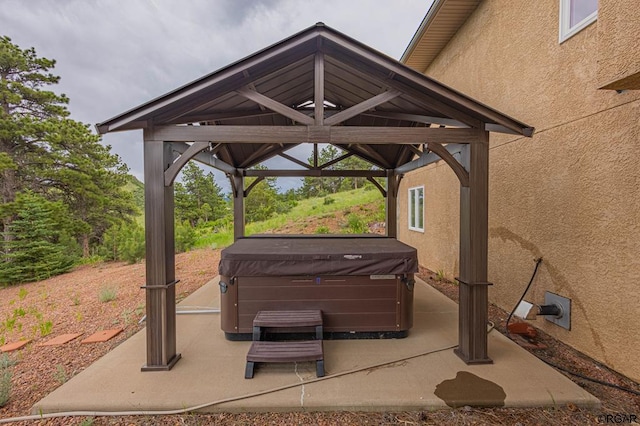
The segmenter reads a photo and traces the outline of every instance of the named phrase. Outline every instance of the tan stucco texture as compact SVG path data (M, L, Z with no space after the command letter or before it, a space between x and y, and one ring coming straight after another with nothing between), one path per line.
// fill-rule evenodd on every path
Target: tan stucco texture
M533 271L535 257L543 256L543 262L526 300L542 304L546 290L572 299L572 321L570 332L539 317L535 324L574 347L636 380L640 380L640 367L636 349L640 344L640 288L636 280L640 275L640 148L640 93L599 90L597 57L598 39L597 25L593 24L563 43L558 44L558 7L548 2L487 0L483 2L428 70L426 74L537 128L532 139L492 133L490 155L489 245L489 280L495 284L490 291L491 301L508 310L517 302ZM404 177L399 194L400 239L417 247L421 264L433 270L443 270L450 278L457 274L459 198L459 185L453 173L442 161ZM420 234L406 229L407 187L425 185L425 232ZM640 33L639 20L634 34Z
M640 89L640 6L637 0L616 0L614 1L600 1L599 5L597 26L598 32L598 81L599 87L619 90Z

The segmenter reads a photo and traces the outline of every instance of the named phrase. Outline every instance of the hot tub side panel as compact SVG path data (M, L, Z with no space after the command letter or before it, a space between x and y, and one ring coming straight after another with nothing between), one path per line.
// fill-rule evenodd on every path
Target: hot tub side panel
M326 332L391 332L406 331L413 326L413 286L406 283L414 281L411 274L406 276L402 275L340 276L297 276L261 277L253 276L229 278L221 275L221 282L227 284L226 288L221 286L221 324L224 333L252 333L252 320L259 310L285 310L318 309L323 312L324 328Z

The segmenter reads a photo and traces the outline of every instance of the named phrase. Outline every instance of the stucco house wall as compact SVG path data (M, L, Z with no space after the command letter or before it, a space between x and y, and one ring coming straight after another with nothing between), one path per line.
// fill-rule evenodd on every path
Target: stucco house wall
M535 325L572 346L635 380L640 380L640 366L637 349L640 345L640 284L640 135L640 92L601 90L604 73L599 66L598 50L602 42L597 21L561 44L558 40L559 10L557 2L484 0L426 71L427 75L537 128L533 139L492 133L490 144L489 257L490 301L510 311L526 286L534 267L533 259L542 255L544 260L526 300L542 304L547 290L572 299L572 330L566 330L540 318L534 321ZM458 251L459 184L452 171L442 161L404 176L399 193L399 239L417 247L421 264L435 271L442 270L452 279L457 273ZM425 186L425 233L407 230L408 187ZM606 75L628 75L612 68L609 54ZM636 20L633 34L640 34L640 20Z
M608 89L627 90L640 89L640 71L639 36L640 9L637 0L617 0L613 1L599 1L599 19L597 27L598 35L598 62L599 68L598 77L600 86Z

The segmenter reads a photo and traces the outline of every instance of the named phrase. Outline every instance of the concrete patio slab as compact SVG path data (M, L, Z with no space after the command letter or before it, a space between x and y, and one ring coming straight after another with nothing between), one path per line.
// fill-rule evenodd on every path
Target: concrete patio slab
M372 340L328 340L324 342L326 376L319 379L315 377L315 363L259 364L253 380L244 379L245 359L251 342L228 342L220 328L219 314L178 315L177 348L183 357L170 372L140 372L145 360L145 331L139 332L32 407L32 413L79 411L99 412L194 410L213 412L269 412L350 410L357 411L398 411L434 409L465 405L484 406L533 407L559 406L570 403L579 406L598 407L599 400L495 330L489 334L489 354L494 364L467 366L451 349L456 345L458 309L455 303L419 279L415 286L414 325L406 339ZM219 306L219 289L217 277L183 301L182 305L215 308Z

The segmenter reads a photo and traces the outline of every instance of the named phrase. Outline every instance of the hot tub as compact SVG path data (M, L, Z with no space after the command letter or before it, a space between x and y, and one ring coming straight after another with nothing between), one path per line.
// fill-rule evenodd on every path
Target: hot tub
M405 337L413 323L413 275L418 269L416 249L391 238L377 237L280 236L276 237L259 236L240 239L222 251L219 268L221 299L221 327L229 340L251 339L253 317L261 310L292 310L319 309L323 314L325 338Z

